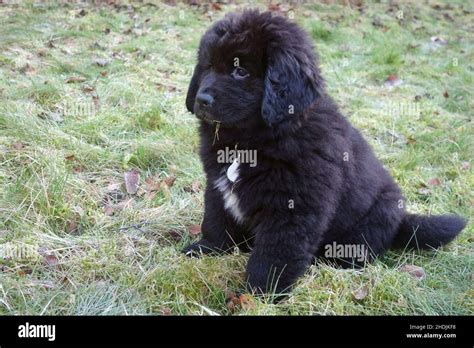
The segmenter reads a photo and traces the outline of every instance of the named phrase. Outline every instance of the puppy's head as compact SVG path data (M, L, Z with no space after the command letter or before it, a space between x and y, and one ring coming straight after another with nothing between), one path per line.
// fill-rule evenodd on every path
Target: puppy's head
M263 122L268 126L274 126L301 117L306 109L312 104L321 92L322 82L313 48L305 33L295 24L282 17L272 16L270 12L247 11L240 15L231 14L214 24L205 34L201 40L198 55L198 63L195 68L186 99L187 109L206 122L219 122L222 126L243 128Z

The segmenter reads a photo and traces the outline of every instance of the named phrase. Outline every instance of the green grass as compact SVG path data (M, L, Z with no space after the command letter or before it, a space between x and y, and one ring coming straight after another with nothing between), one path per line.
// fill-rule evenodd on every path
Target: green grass
M187 259L178 251L195 238L188 229L202 220L204 176L198 155L197 121L185 110L184 99L195 60L197 43L205 28L228 11L243 8L239 5L223 5L221 11L206 12L202 7L135 4L130 12L126 7L85 6L86 16L79 16L80 7L54 4L42 5L27 4L0 7L0 225L0 310L0 314L166 314L232 314L226 303L226 293L242 289L247 255L234 254L218 258ZM473 138L473 75L472 8L460 1L440 10L414 2L392 8L387 4L365 2L363 10L337 5L306 5L293 8L294 20L307 29L316 45L329 91L352 122L360 129L406 193L409 211L421 213L456 212L470 218L472 214L474 177L472 172ZM252 299L253 304L236 309L233 314L389 314L474 314L473 230L470 224L455 242L437 251L390 253L363 270L343 270L320 264L311 267L286 300L276 305L267 299ZM137 169L141 177L139 194L129 196L123 187L123 172ZM152 194L144 194L149 176L157 181L175 176L175 184ZM427 277L419 281L398 269L406 263L423 267ZM404 82L393 89L383 84L391 73ZM448 41L447 45L434 47L430 39L435 35ZM355 301L353 293L362 288L368 290L365 299ZM113 214L103 207L106 199L113 199ZM6 255L4 250L28 251L27 255ZM84 81L65 83L71 76L82 77ZM429 180L439 178L439 185L429 186ZM397 11L403 10L404 20L397 19ZM108 60L105 66L97 65L97 59Z

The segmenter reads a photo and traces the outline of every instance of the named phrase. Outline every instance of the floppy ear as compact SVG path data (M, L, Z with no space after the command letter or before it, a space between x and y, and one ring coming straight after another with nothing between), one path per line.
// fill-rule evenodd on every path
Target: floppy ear
M314 102L318 95L319 75L316 64L311 58L303 56L299 57L295 56L291 51L278 50L268 55L267 68L264 83L264 93L262 105L262 116L267 125L271 126L277 124L294 116L299 115Z
M200 69L199 65L197 65L194 70L194 71L188 90L186 98L186 104L187 110L191 112L192 113L194 113L194 105L197 92L199 88L199 81L201 73L201 69Z

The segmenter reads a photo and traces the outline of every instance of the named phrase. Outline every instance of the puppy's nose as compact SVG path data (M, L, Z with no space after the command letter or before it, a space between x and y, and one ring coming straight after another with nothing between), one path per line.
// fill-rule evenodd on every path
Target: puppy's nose
M199 93L196 97L196 98L198 102L201 106L208 107L212 106L214 99L211 95L203 93Z

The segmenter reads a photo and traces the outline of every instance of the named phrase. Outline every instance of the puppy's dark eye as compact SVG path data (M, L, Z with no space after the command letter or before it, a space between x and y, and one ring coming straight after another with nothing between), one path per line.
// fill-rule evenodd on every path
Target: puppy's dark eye
M247 70L241 67L236 67L232 73L231 75L234 79L239 80L243 79L249 76L249 74Z

